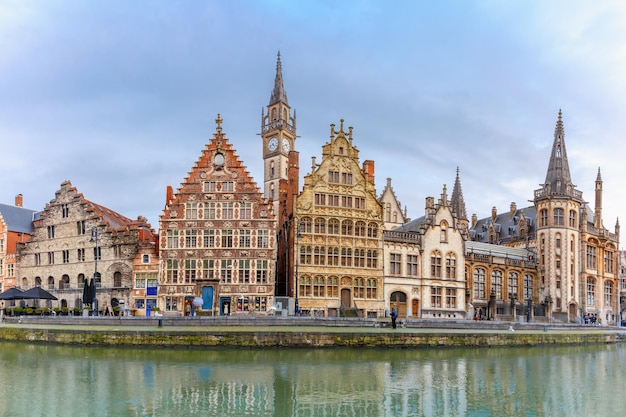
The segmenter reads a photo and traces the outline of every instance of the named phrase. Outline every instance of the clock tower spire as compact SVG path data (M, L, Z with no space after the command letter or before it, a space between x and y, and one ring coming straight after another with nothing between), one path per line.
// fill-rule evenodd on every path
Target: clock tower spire
M296 114L289 106L283 80L281 56L278 52L274 85L267 110L262 108L262 133L264 168L264 196L274 201L275 212L278 212L278 204L280 200L279 190L280 180L288 180L289 162L289 152L295 149L296 131Z

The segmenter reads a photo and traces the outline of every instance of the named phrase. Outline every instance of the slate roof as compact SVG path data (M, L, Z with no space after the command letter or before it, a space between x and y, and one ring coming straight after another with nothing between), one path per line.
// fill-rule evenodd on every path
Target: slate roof
M38 219L40 213L34 210L26 209L22 207L4 204L0 204L0 213L7 227L7 230L12 232L25 233L31 234L33 230L33 221Z
M507 257L505 258L514 259L528 260L528 257L534 253L526 248L518 248L500 245L490 244L482 242L468 241L466 243L466 254L472 253Z
M516 210L512 217L509 211L497 214L493 222L495 228L498 233L498 242L502 243L519 239L519 221L522 216L525 218L529 227L526 236L533 236L536 231L536 210L534 206L530 206ZM478 220L475 225L470 231L471 241L488 242L489 238L488 234L489 226L492 220L491 216Z

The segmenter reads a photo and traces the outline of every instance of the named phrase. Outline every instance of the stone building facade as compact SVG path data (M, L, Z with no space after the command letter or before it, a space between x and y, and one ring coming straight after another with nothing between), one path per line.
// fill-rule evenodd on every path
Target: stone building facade
M160 261L158 307L167 314L181 313L186 314L193 310L193 302L196 297L202 300L202 306L198 309L201 314L225 315L234 314L264 314L274 303L276 244L276 223L272 201L264 197L222 130L222 120L218 114L216 131L176 193L168 186L165 208L160 218L159 229L159 255Z
M59 299L59 307L66 308L83 307L82 297L85 280L96 279L96 297L100 311L123 300L130 304L133 273L133 260L137 254L140 240L145 239L153 239L153 232L146 219L140 216L137 220L132 220L103 206L87 200L69 181L65 181L41 213L40 218L33 223L33 233L30 241L18 245L18 255L19 271L18 284L23 290L38 286L49 291Z
M359 151L353 144L352 127L345 133L342 120L338 131L331 125L330 141L322 146L322 159L319 165L313 157L310 173L305 176L302 190L296 199L294 213L297 225L295 246L296 258L295 273L297 288L296 299L302 314L337 316L342 315L356 315L374 317L384 315L382 238L383 224L382 206L376 197L374 179L374 163L368 159L359 167Z
M411 220L407 217L406 208L403 211L400 203L391 185L391 178L387 178L386 184L379 198L379 201L383 207L384 226L384 230L392 230L410 221Z
M532 291L524 290L524 294L533 295L526 302L531 305L532 315L565 322L578 322L590 314L606 323L615 323L619 318L619 223L616 223L614 233L603 226L602 212L603 184L599 169L595 183L595 205L593 209L585 202L581 191L576 189L571 179L565 143L565 135L562 114L559 110L546 177L540 188L534 191L533 206L518 209L513 202L508 212L499 215L494 206L490 217L479 220L473 215L471 237L475 241L525 249L536 267L537 273L530 273L536 280L532 285ZM475 273L470 271L470 276L474 277L470 291L474 296L471 301L475 306L483 303L495 290L498 310L505 311L504 306L512 303L511 291L498 291L489 277L485 279L486 290L477 292L482 295L477 298ZM520 284L526 287L532 284L524 282ZM518 300L522 292L517 292Z
M455 216L445 185L442 193L436 204L433 197L426 197L425 215L390 231L385 231L383 235L385 272L384 276L385 300L388 309L396 308L400 317L448 319L461 319L466 317L466 286L464 274L464 246L467 229L463 220Z

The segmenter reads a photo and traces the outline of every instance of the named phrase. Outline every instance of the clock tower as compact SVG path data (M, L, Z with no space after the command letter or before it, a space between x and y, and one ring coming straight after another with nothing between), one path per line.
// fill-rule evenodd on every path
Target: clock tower
M276 68L275 83L266 112L262 108L262 132L264 168L264 196L274 200L275 213L278 213L278 207L280 198L279 193L280 180L288 180L289 162L289 152L294 149L296 134L296 120L295 109L292 115L283 84L282 67L279 51L278 53Z

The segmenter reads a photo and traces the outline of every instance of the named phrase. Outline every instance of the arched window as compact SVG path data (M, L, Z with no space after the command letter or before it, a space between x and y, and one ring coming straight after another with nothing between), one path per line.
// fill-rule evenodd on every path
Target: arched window
M444 221L442 221L440 225L440 241L441 243L445 243L448 242L448 226L446 222Z
M59 283L59 289L70 289L70 279L69 275L65 274L62 277L61 281Z
M270 198L273 199L274 199L275 194L274 191L275 191L274 188L274 184L270 184Z
M331 266L338 266L339 264L339 250L337 247L331 248L329 246L327 254L327 264Z
M456 257L454 253L451 252L446 255L446 278L449 279L456 279Z
M575 228L577 227L576 216L576 211L574 210L570 210L569 213L569 226L573 228Z
M485 268L475 268L474 271L474 281L473 285L474 289L474 298L479 299L485 299Z
M121 272L117 271L114 274L113 279L114 277L114 282L113 286L117 288L122 287L122 276Z
M309 276L302 276L299 281L300 281L299 295L303 297L310 297L312 293L311 284L311 277Z
M351 236L353 233L353 222L350 220L343 220L341 226L341 234L345 236Z
M54 289L55 282L54 277L50 276L49 276L47 281L49 290L50 289Z
M326 224L325 219L321 218L315 218L314 231L314 233L319 234L325 234L326 232Z
M533 290L533 276L529 274L525 274L524 277L524 300L527 300L532 298Z
M324 297L326 296L325 291L325 281L324 277L320 276L315 276L313 282L313 296L316 297Z
M28 281L26 277L23 277L22 280L22 288L28 288ZM40 278L39 279L40 281Z
M328 220L328 234L338 235L339 233L339 220L333 218Z
M275 161L271 161L270 166L270 178L274 178L275 174Z
M300 233L311 233L312 231L312 221L310 217L304 217L301 219L300 226Z
M613 306L612 300L613 296L613 286L611 281L609 280L605 280L604 285L604 306L609 308Z
M503 272L500 270L494 270L491 275L491 277L492 289L496 296L496 299L501 300L503 299L502 295L503 279Z
M514 297L518 298L518 274L515 272L509 272L508 279L508 290L509 296L510 298Z
M355 236L359 236L364 237L365 235L365 229L366 227L365 222L361 221L357 221L355 225L354 234Z
M540 225L543 226L547 226L548 224L547 220L548 218L548 214L547 209L542 209L540 212Z
M386 203L385 206L385 221L389 222L391 219L391 207L390 203Z
M83 273L79 273L81 274L78 274L77 281L78 287L81 288L84 286L85 279L85 275Z
M368 237L372 238L376 238L377 237L378 227L376 223L369 223L368 226Z
M365 298L365 282L363 278L355 278L354 281L354 297L357 298Z
M441 252L437 251L433 251L431 254L431 277L434 278L441 278L442 276L441 269L442 265L442 261Z

